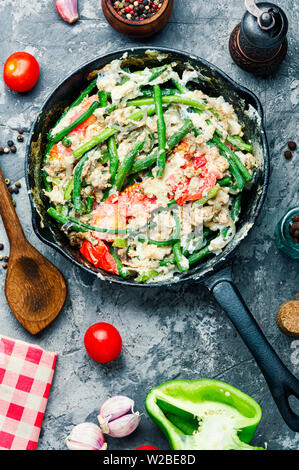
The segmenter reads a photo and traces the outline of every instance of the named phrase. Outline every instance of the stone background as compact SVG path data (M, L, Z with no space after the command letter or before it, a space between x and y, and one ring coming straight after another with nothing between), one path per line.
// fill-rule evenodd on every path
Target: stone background
M264 379L249 352L209 293L201 285L188 285L167 290L146 290L107 285L75 268L60 255L40 242L32 231L30 209L24 181L25 143L18 145L18 153L1 156L0 164L5 177L22 182L22 189L16 197L18 213L28 239L61 270L68 281L69 293L65 307L58 319L44 332L33 339L13 317L6 303L2 287L0 293L0 330L2 334L33 342L58 353L57 366L38 449L64 449L64 438L75 424L88 420L96 422L97 413L105 398L117 394L123 394L135 398L137 410L143 412L146 393L154 386L173 378L215 378L229 382L255 398L263 408L263 417L253 442L257 446L267 441L269 449L299 449L299 435L289 430L278 413ZM234 268L234 278L247 303L267 337L282 359L294 374L299 374L299 341L284 336L276 326L275 315L280 304L298 294L298 263L285 258L276 248L273 235L275 225L289 207L298 205L298 153L288 162L283 156L287 141L296 138L296 115L298 72L296 77L296 48L295 33L298 22L298 2L294 0L281 0L277 2L287 13L290 23L288 56L276 76L266 79L256 78L240 70L232 61L228 52L228 36L245 11L241 0L222 1L218 0L174 0L174 11L170 22L160 34L148 40L140 41L121 36L108 25L102 13L99 0L79 0L81 18L73 27L65 23L57 16L53 0L0 0L0 57L1 69L7 57L18 49L33 53L41 66L40 80L34 90L21 96L7 89L0 79L0 145L5 145L9 137L16 141L18 126L25 129L25 141L31 124L45 98L62 79L80 64L98 55L125 47L141 45L175 47L200 56L215 64L258 95L266 111L266 128L271 150L271 182L266 203L255 228L237 253ZM107 367L94 363L87 357L83 344L83 337L87 327L98 321L112 322L120 331L124 344L121 356ZM139 430L124 440L108 440L109 449L132 449L149 442L164 450L169 448L166 439L144 413ZM9 246L1 223L0 241L5 243L4 254L8 254ZM5 271L0 269L0 283L4 287Z

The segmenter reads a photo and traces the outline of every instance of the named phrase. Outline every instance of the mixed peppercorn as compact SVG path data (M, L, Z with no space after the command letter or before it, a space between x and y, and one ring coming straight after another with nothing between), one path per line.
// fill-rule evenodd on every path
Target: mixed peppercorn
M17 152L17 148L12 140L8 140L7 142L7 146L5 147L0 146L0 155L11 153L15 153ZM23 142L24 140L23 134L24 130L21 128L19 128L18 131L17 141L19 142Z
M121 16L128 20L137 22L146 20L154 15L159 11L163 4L165 0L110 0L113 7L116 12Z

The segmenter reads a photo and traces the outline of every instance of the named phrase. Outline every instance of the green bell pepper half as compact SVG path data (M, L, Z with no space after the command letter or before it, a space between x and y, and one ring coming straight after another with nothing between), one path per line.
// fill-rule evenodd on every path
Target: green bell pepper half
M151 390L146 398L145 407L152 420L159 426L166 436L172 449L177 450L265 450L261 447L253 447L248 444L253 437L262 415L261 409L256 401L236 388L223 382L207 379L198 380L175 380L167 382Z

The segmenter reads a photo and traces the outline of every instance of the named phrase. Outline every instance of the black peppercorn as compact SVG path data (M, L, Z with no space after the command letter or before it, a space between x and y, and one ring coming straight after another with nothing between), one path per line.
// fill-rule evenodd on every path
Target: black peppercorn
M289 141L288 144L289 149L294 151L295 149L296 151L296 147L297 147L295 142L291 141Z
M19 142L23 142L24 141L24 137L22 135L18 135L17 138L17 139Z
M291 151L286 151L285 150L284 155L286 159L291 159L292 158L292 154Z
M0 250L2 251L4 248L4 244L0 243Z
M8 146L10 147L14 146L14 142L12 140L8 140L7 143Z
M16 153L17 151L17 150L16 146L13 145L10 149L12 153Z
M2 147L0 147L0 155L3 155L4 153L4 148Z
M23 134L24 130L21 128L19 128L18 131L19 134Z

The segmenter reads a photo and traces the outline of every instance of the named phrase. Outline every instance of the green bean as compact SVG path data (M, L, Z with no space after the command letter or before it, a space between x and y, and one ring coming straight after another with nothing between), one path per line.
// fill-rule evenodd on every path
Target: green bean
M118 248L122 248L127 247L128 244L126 239L121 238L117 238L113 243L112 246Z
M53 218L63 225L69 222L69 218L62 215L56 210L55 211L54 207L50 207L47 211L48 214ZM86 232L87 230L83 227L78 224L73 224L72 228L76 231L81 232Z
M147 282L154 277L159 275L160 273L154 270L151 270L145 273L140 274L135 280L135 282L140 283L145 283Z
M134 113L129 116L128 117L129 120L139 121L140 120L144 117L144 114L143 110L140 110ZM156 112L156 108L154 107L148 107L146 110L147 117L148 116L153 116Z
M230 210L230 214L233 221L235 222L238 218L241 211L242 194L238 194L233 200L232 205Z
M171 89L167 88L165 89L161 89L161 92L162 96L172 96L176 94L177 92L177 90L172 88ZM143 89L141 92L144 97L152 97L154 96L153 89Z
M206 106L202 103L196 100L182 96L176 95L172 95L174 96L163 96L162 99L162 103L169 104L175 103L182 104L203 110L205 110ZM154 104L154 99L152 98L139 98L132 100L131 100L127 102L127 106L149 106Z
M96 78L89 84L74 102L65 110L56 123L54 127L49 133L47 137L48 141L52 141L54 137L52 134L52 131L58 124L66 115L69 111L71 109L80 104L86 96L88 96L95 87L96 86L97 78Z
M234 177L238 188L241 190L243 189L246 183L245 179L243 177L234 161L223 151L220 149L219 151L220 155L224 156L227 160L229 163L229 169L231 173ZM207 141L207 145L211 146L213 145L213 141L209 141L208 143Z
M183 85L179 82L173 79L172 80L173 84L174 84L180 93L183 94L187 93L189 90Z
M103 165L107 163L109 159L110 155L108 150L105 150L101 152L101 156L99 160L97 161Z
M250 144L245 143L239 136L228 136L226 139L227 141L236 147L242 150L248 151L248 152L252 151L252 145Z
M165 149L166 145L166 127L163 113L162 102L162 98L161 89L159 85L154 85L153 89L154 93L155 106L158 119L158 148L159 150L157 160L157 168L158 166L157 175L158 178L162 178L164 173L166 161L166 153Z
M53 145L63 139L70 132L76 127L85 121L99 106L99 102L95 101L90 106L86 112L85 112L78 118L72 123L62 130L56 134L50 142Z
M248 144L247 144L238 136L229 136L229 134L226 138L227 141L236 147L243 150L250 151L252 150L252 145ZM215 133L221 138L223 138L223 134L216 128Z
M86 161L88 160L89 156L85 155L75 167L74 176L73 197L73 201L74 209L77 213L81 212L81 180L83 167Z
M81 157L87 152L96 146L105 141L110 137L115 134L119 132L118 130L112 128L110 129L106 129L103 131L98 135L90 140L79 147L73 152L73 156L77 159Z
M109 181L110 187L106 189L103 196L102 201L106 200L109 196L111 190L115 182L116 175L118 167L119 160L116 143L114 135L108 139L109 156L110 164L109 162L110 177Z
M118 270L120 276L124 278L128 277L129 273L129 271L123 265L116 252L114 247L112 246L110 246L110 253L112 256L117 266Z
M62 140L62 145L66 147L70 147L71 145L71 141L68 137L64 137Z
M127 175L130 171L139 152L143 149L145 142L138 142L132 150L127 154L119 168L115 178L115 185L118 192L121 190L122 186Z
M238 168L240 172L247 182L251 181L252 180L252 176L236 154L229 148L224 144L222 142L216 134L215 133L212 140L216 145L217 147L230 156L231 159L235 164Z
M217 181L218 184L222 187L231 186L232 182L232 178L228 177L226 177L222 178L223 179Z
M107 107L108 103L108 96L106 91L102 90L98 92L99 102L101 107Z
M92 212L94 199L95 199L94 196L88 196L86 206L86 213L89 214Z
M186 272L189 270L189 263L187 259L182 253L180 245L180 241L179 241L173 245L173 252L176 264L178 268L181 273Z
M167 142L167 147L169 151L173 149L176 145L178 145L185 136L190 130L193 124L190 120L186 120L184 125L180 129L179 131L172 136L170 138ZM152 154L146 157L135 162L130 171L130 175L144 170L152 166L157 160L158 154L158 150Z
M173 245L180 240L180 221L177 215L173 213L173 217L175 221L175 229L173 232L172 236L167 240L161 240L163 241L158 240L148 239L148 244L153 244L160 247L165 247Z
M194 264L211 254L211 253L208 246L197 252L195 252L188 258L189 264L190 265Z
M65 189L64 194L64 199L67 201L71 200L71 195L73 191L74 183L74 178L71 178L68 183Z
M193 203L193 206L196 207L202 206L207 203L210 199L214 198L218 193L220 189L220 187L221 186L217 185L208 191L207 195L198 200Z
M168 66L163 66L161 67L154 68L150 71L152 71L152 74L148 81L148 82L152 82L153 81L161 75L166 69L167 71Z

